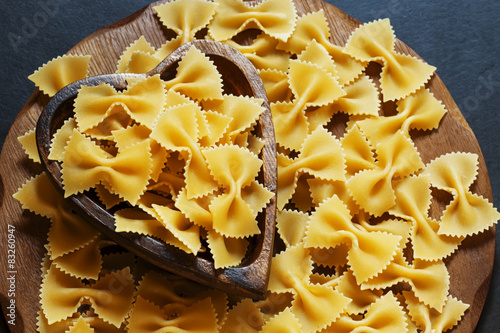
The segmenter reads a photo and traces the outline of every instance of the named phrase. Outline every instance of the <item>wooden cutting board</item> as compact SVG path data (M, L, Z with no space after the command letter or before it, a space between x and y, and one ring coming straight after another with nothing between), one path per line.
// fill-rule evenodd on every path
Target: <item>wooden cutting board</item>
M15 326L9 326L12 332L36 332L36 315L39 310L40 266L45 252L44 248L49 222L33 214L24 212L16 200L11 197L23 183L41 171L29 162L22 149L17 137L34 128L38 115L47 102L47 98L36 90L16 118L5 141L0 158L1 173L0 184L0 273L0 300L2 311L5 313L11 299L15 300L16 311L15 318ZM487 295L493 266L495 243L495 232L493 228L477 236L466 239L459 249L446 263L451 276L450 294L471 305L460 324L453 332L472 333L478 321ZM152 4L131 16L102 29L87 37L70 50L69 54L91 54L90 75L113 73L118 59L127 46L142 35L157 48L170 36L166 36L152 8L165 1L160 1ZM478 177L472 188L473 192L479 194L492 201L491 187L483 156L473 133L440 78L435 75L428 84L429 89L446 105L448 112L442 121L438 130L422 135L412 135L425 164L441 154L451 152L472 152L478 154L480 163ZM333 42L343 46L351 33L360 23L335 7L320 0L295 0L299 15L323 9L331 27ZM15 262L11 268L7 260L9 247L9 230L12 230L15 247ZM416 53L399 40L395 46L398 51L416 56ZM9 283L12 275L15 279L15 286ZM8 294L15 291L15 298Z

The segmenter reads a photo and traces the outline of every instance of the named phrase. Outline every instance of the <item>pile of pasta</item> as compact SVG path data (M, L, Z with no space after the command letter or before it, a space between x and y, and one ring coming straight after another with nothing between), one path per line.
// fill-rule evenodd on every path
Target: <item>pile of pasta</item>
M330 29L323 10L298 16L292 0L266 0L252 5L238 0L175 0L153 8L162 24L176 36L155 49L143 36L126 48L117 65L117 72L147 73L175 48L198 37L224 42L243 52L258 69L270 100L278 151L278 202L276 251L272 263L266 300L239 299L158 270L112 244L75 214L43 173L29 180L15 196L25 208L50 220L46 257L43 263L38 324L39 332L153 332L177 330L199 332L333 332L370 331L399 332L444 332L456 326L469 307L449 293L450 276L443 261L456 251L464 239L489 229L500 217L491 203L469 190L477 177L478 155L465 152L450 152L424 164L410 133L437 129L447 110L425 86L436 69L421 60L395 51L395 35L387 18L359 26L344 45L332 44ZM116 212L116 230L153 235L194 254L201 250L199 239L205 236L219 268L237 265L245 248L244 238L255 233L255 215L265 206L270 194L255 179L261 164L257 156L263 145L250 132L261 111L260 101L224 94L212 63L192 49L179 67L176 79L164 82L158 76L132 82L123 93L105 85L83 88L75 102L75 118L67 121L53 139L52 158L62 162L66 194L77 193L94 187L107 208L126 200L132 207ZM88 75L89 56L63 56L46 64L30 77L49 97L66 84ZM428 214L435 190L448 192L450 199L438 221ZM33 131L20 138L29 156L36 161ZM227 203L237 201L238 214L228 214ZM192 88L197 79L212 79L200 89ZM236 221L249 221L243 229L235 229ZM376 63L379 69L377 75L368 74ZM253 36L248 43L241 42L244 34ZM387 113L387 105L394 105L395 109ZM126 186L117 181L126 177ZM245 170L234 167L245 163Z

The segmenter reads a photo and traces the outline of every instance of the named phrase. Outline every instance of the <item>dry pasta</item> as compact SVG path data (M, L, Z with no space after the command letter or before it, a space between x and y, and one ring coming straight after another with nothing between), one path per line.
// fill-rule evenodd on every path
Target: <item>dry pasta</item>
M298 16L291 0L266 0L250 5L240 0L173 0L153 8L160 23L175 36L156 48L142 35L125 49L117 64L116 73L147 73L178 46L198 38L220 40L238 49L258 68L270 102L278 146L278 198L276 249L272 262L266 300L239 299L155 269L116 246L74 214L43 173L27 181L15 195L23 208L50 220L40 293L39 332L165 332L174 330L190 332L340 332L363 331L398 332L445 332L458 324L470 306L450 295L450 277L443 260L453 255L466 237L472 237L496 224L500 215L490 202L470 191L478 171L478 155L453 151L424 164L412 139L412 130L426 131L438 129L448 110L425 86L436 69L423 61L395 51L395 34L388 19L361 25L343 46L333 43L331 30L323 10ZM50 159L62 162L65 195L94 191L103 205L114 213L116 230L152 236L191 254L211 253L216 270L239 265L248 253L249 237L260 233L256 219L273 195L257 180L263 164L259 157L264 143L252 132L263 110L262 100L226 94L216 65L194 47L179 61L176 76L167 80L158 76L130 79L123 92L105 84L81 89L75 101L75 117L68 119L52 138ZM88 75L90 56L63 56L50 61L29 77L49 97L65 85ZM429 215L434 190L449 192L451 198L438 221ZM38 162L34 130L18 138L29 159ZM374 61L382 67L380 75L370 74L367 68ZM393 114L385 115L386 105L394 105ZM118 292L111 288L120 280Z

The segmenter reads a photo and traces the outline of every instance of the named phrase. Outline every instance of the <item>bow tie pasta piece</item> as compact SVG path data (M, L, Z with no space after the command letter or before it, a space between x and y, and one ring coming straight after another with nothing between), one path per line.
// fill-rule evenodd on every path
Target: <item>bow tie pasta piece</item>
M41 161L38 153L36 141L36 129L32 129L23 135L19 137L18 136L18 140L21 144L26 154L32 161L36 163L40 163Z
M293 314L290 309L291 308L287 308L277 315L271 318L265 325L260 332L263 333L273 333L277 332L286 333L301 333L302 329L300 324L298 320Z
M96 236L96 237L84 245L58 257L51 256L54 264L56 266L62 271L72 276L82 279L97 279L102 267L103 260L101 253L101 248L104 241L101 236ZM55 247L54 241L51 243L47 244L46 248L50 251L50 249Z
M348 262L358 283L364 282L383 271L392 261L398 250L401 237L383 232L368 232L358 225L354 224L351 220L351 215L347 208L337 196L333 196L332 198L322 203L311 216L308 225L304 246L308 248L333 248L344 243L349 247L348 256ZM384 244L384 246L379 246L379 244Z
M470 192L470 188L477 176L479 163L477 155L468 153L451 153L442 156L430 162L423 173L429 175L432 186L445 191L453 195L453 200L446 208L439 224L438 234L451 236L460 238L476 234L486 230L498 222L500 218L500 214L487 199Z
M103 319L116 327L120 327L131 307L135 288L134 281L129 268L117 271L104 276L94 283L87 285L78 279L70 276L61 271L56 267L52 265L49 269L43 281L40 297L42 306L49 325L71 317L87 299L94 311ZM120 288L115 287L118 280Z
M344 152L346 163L346 172L348 177L354 176L356 174L360 171L370 169L375 169L377 166L372 149L372 148L357 126L353 126L344 136L341 140L341 144Z
M450 296L448 296L445 304L441 312L431 308L421 303L417 297L410 291L403 291L402 293L410 316L417 326L422 332L428 332L432 331L439 332L445 332L453 328L461 319L465 312L469 307L469 305L465 304L458 300Z
M136 124L132 126L114 131L112 133L113 141L120 152L127 148L139 143L146 141L150 143L150 150L152 161L152 171L150 177L152 181L157 182L167 161L169 155L166 149L153 139L150 139L151 130L145 126Z
M235 48L247 57L258 70L265 69L272 69L280 71L286 71L288 68L289 54L284 51L276 49L278 42L276 39L264 34L260 34L250 45L241 45L231 40L224 43L227 44Z
M292 98L292 94L289 88L288 77L286 72L279 71L267 69L268 70L260 70L259 74L263 82L269 102L270 104L281 102L290 102Z
M345 333L358 331L361 332L384 332L388 333L395 332L407 332L407 326L405 314L401 306L396 298L391 291L380 298L369 307L367 311L361 319L354 319L348 315L344 314L326 329L321 331L321 333Z
M252 128L256 124L259 117L266 109L262 106L263 101L259 99L244 97L245 96L223 95L222 100L203 101L202 104L204 110L209 111L214 111L223 115L229 118L230 122L223 135L218 141L219 144L234 144L238 136L242 133Z
M409 138L411 129L424 130L430 130L438 128L440 122L446 111L444 105L438 100L434 96L429 90L422 88L415 93L397 102L397 108L398 114L393 116L370 118L356 122L363 133L373 145L376 145L401 130Z
M391 181L396 177L406 177L416 172L424 167L419 154L412 141L405 136L401 132L397 132L396 134L379 144L376 150L378 155L375 169L362 170L347 180L346 184L349 191L361 208L375 216L380 216L395 205L395 196Z
M222 99L222 78L214 63L204 54L193 45L178 63L176 77L165 82L165 88L169 90L173 90L194 100L203 100Z
M217 322L220 325L224 319L228 308L227 294L221 291L214 289L207 289L205 286L179 276L152 270L144 274L139 283L137 295L148 301L165 310L170 309L175 309L180 304L185 307L189 307L201 301L208 306L205 299L209 298L217 314Z
M239 265L245 257L249 243L245 238L237 238L224 236L212 229L207 231L207 242L213 257L215 270L223 268L232 267Z
M50 255L55 258L75 250L87 244L97 237L99 233L80 217L72 212L70 207L65 202L62 196L54 186L46 174L43 173L30 180L24 185L14 194L14 198L20 202L23 208L51 220L52 225L48 235Z
M75 118L79 127L80 131L84 132L100 124L108 117L116 113L115 106L119 105L123 111L136 121L151 128L154 121L163 109L165 104L165 83L161 80L159 74L151 77L141 79L128 86L126 90L122 92L118 92L115 88L105 83L92 87L83 86L80 90L74 104Z
M450 278L446 266L442 260L432 262L415 259L411 266L407 263L401 251L397 251L399 252L389 266L381 273L361 285L361 289L376 289L380 290L394 285L400 282L408 283L417 298L426 305L440 312L441 312L446 302L449 291Z
M301 54L312 42L320 44L326 50L333 60L340 85L344 86L354 81L362 72L365 68L365 63L357 61L356 59L348 54L343 52L341 47L330 42L330 29L323 10L320 10L316 12L307 14L301 17L297 21L297 25L293 33L289 39L285 41L281 41L278 45L278 49L285 50L293 54Z
M217 183L213 178L209 170L204 157L201 151L201 146L197 143L199 139L196 114L199 107L196 103L189 103L168 108L160 115L155 124L151 137L158 142L165 148L172 151L179 151L185 162L185 179L188 199L204 196L215 191L218 187Z
M166 243L174 246L182 250L187 253L191 253L196 254L201 248L199 228L186 221L180 212L173 211L169 213L174 217L168 223L163 219L168 213L162 211L163 215L153 216L137 208L126 208L115 213L115 224L117 232L131 232L139 234L146 235L160 239Z
M261 30L271 37L284 41L288 39L292 33L296 22L296 11L294 3L289 0L265 0L254 5L250 5L240 0L215 0L219 5L216 10L214 18L209 25L209 33L212 38L217 41L224 41L233 37L242 31L247 29L256 28Z
M67 144L70 139L74 129L77 129L77 124L73 116L65 121L62 126L58 129L51 140L50 153L48 157L49 160L55 160L61 162L63 158L65 149Z
M207 26L212 19L218 6L219 3L201 0L174 0L158 6L153 7L163 25L167 28L172 30L178 34L181 39L181 44L184 44L195 39L195 34ZM196 12L196 16L192 14Z
M70 333L84 333L86 332L90 333L94 332L94 329L85 321L83 317L80 317L73 326L71 326L67 332Z
M313 268L313 264L308 250L299 245L288 249L274 257L271 266L271 270L268 289L273 292L280 293L294 293L294 299L290 310L300 323L303 332L311 333L321 330L336 320L344 311L350 300L328 285L311 284L309 280Z
M188 306L177 304L173 307L168 307L162 308L147 300L140 296L138 296L128 319L128 330L132 332L171 332L175 331L182 332L217 332L217 318L215 310L209 297L192 305Z
M218 232L227 237L239 238L246 237L260 233L256 219L257 214L263 209L272 196L271 192L259 186L253 186L250 193L245 194L251 200L245 200L244 196L244 192L246 188L251 186L258 174L263 162L257 156L245 149L234 146L222 146L202 151L205 157L212 175L223 189L223 193L215 197L210 204L210 210L213 216L213 228ZM255 204L253 207L249 204Z
M95 314L83 315L73 315L71 318L49 325L42 310L37 319L38 332L43 333L55 332L76 333L89 333L100 332L118 333L123 332L123 328L118 328L109 323L106 322Z
M219 333L230 333L239 331L246 332L259 332L264 324L264 316L257 306L255 302L248 298L245 298L232 307L228 312L225 320L222 326L219 330Z
M302 143L305 139L312 131L307 121L306 110L309 107L317 107L326 105L335 101L346 94L339 85L336 78L323 68L317 65L297 60L290 60L290 67L288 75L290 88L294 96L294 100L289 103L279 103L270 105L276 134L276 141L283 146L295 150L299 150Z
M62 176L65 193L65 197L91 189L101 182L111 192L119 195L125 200L134 205L140 197L145 191L150 179L152 162L150 151L151 142L145 141L126 148L118 152L117 156L113 156L107 153L88 138L75 129L68 144L62 164Z
M60 89L71 83L88 77L89 65L91 58L90 56L64 55L51 60L28 77L42 91L50 97L54 96Z
M395 51L395 36L391 25L389 19L384 19L365 24L356 29L351 36L344 49L344 52L363 62L368 62L373 61L381 63L383 67L380 80L383 97L384 101L403 99L416 91L420 88L430 79L436 68L425 63L421 60L411 56L399 53Z
M148 42L144 36L142 36L128 46L122 54L117 64L116 73L146 73L159 64L162 59L155 57L155 48Z
M345 180L345 159L339 141L324 128L319 128L306 138L303 144L298 157L293 159L278 153L278 209L282 210L295 191L298 179L302 174L306 173L318 178L326 180Z
M445 235L440 235L438 232L440 224L429 217L427 213L430 207L432 198L430 184L430 178L426 175L416 176L397 181L394 187L396 197L395 206L388 211L394 215L402 218L411 222L412 226L411 231L411 239L415 258L432 261L446 258L456 250L462 241L464 237L452 237Z
M306 213L290 210L283 210L277 212L276 225L277 231L287 248L295 246L301 243L304 239L307 226L307 223L309 219L309 215Z
M346 94L338 99L338 100L324 106L319 107L311 111L306 112L306 116L312 130L320 126L327 126L332 119L333 115L341 112L348 115L352 118L361 116L368 117L378 117L380 106L379 92L373 81L367 75L361 75L360 77L350 84L342 87Z
M350 298L351 302L347 306L346 313L351 315L362 314L369 309L371 305L377 301L384 293L380 290L374 290L368 289L362 290L351 270L348 270L335 280L336 285L335 290L339 292L346 297Z

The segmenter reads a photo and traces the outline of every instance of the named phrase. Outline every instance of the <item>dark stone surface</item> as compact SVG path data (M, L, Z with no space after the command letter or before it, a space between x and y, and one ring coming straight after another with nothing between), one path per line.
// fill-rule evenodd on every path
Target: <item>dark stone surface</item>
M424 60L438 68L437 73L443 80L476 135L485 157L490 176L495 206L500 207L500 148L497 128L500 124L500 93L499 65L496 58L500 55L500 29L498 17L500 10L500 0L479 0L475 1L455 0L430 1L386 0L375 1L365 0L352 1L327 0L360 21L367 22L380 18L390 18L397 37L414 49ZM64 53L83 38L98 29L129 15L147 5L149 0L103 0L99 1L81 0L66 0L14 1L0 0L0 148L14 119L34 90L34 85L26 78L45 62ZM497 245L493 278L485 308L476 332L495 332L500 324L500 265L498 261L500 249ZM5 326L0 325L0 331L6 330Z

